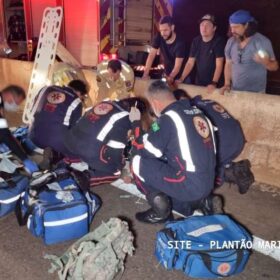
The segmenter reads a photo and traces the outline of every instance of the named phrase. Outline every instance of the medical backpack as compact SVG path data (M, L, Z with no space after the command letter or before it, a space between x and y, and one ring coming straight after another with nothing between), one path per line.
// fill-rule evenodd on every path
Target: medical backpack
M26 225L34 236L43 238L46 245L73 239L79 238L89 232L90 225L96 212L99 208L101 203L98 197L87 189L82 189L73 173L64 168L60 168L48 173L40 175L32 180L28 189L25 194L20 200L17 205L16 214L20 225Z
M0 172L1 181L0 182L0 217L6 215L14 210L17 202L24 194L29 182L27 177L19 174L10 174L2 172Z
M234 275L242 272L249 258L252 241L250 234L240 225L234 221L227 215L214 215L210 216L192 216L180 221L176 221L167 223L164 229L158 232L157 235L155 254L160 264L169 270L175 269L180 270L189 277L198 278L219 278Z
M57 271L60 280L76 280L80 279L87 280L105 280L120 279L125 268L125 260L128 255L132 256L134 250L133 241L134 238L132 233L129 229L128 223L117 218L110 218L110 220L106 222L102 222L102 224L86 235L77 241L60 257L53 255L46 255L45 258L51 260L51 269L49 269L49 274Z

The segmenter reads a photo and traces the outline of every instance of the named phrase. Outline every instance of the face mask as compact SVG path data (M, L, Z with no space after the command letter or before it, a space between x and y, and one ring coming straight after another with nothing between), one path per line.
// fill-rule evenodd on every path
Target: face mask
M18 105L14 102L10 103L4 102L4 109L7 111L12 112L16 112L18 109Z

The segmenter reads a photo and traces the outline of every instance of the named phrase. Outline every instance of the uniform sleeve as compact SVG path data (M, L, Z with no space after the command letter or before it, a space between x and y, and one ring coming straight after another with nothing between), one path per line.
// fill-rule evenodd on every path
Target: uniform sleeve
M7 145L12 152L14 154L22 161L26 159L27 157L25 153L22 148L18 142L13 136L8 128L8 125L6 119L1 116L0 117L0 143L3 143Z
M225 55L225 51L224 53L225 47L225 42L223 38L219 38L218 37L217 42L214 47L214 51L216 59L217 58L223 58Z
M124 160L124 150L128 142L128 132L131 128L131 124L127 115L127 117L123 118L117 122L115 123L113 128L104 140L103 143L106 144L106 152L109 157L108 163L107 164L107 168L110 170L119 169L119 170L123 168Z
M230 38L227 42L227 43L225 47L225 52L224 50L225 54L225 58L231 60L231 53L232 43L232 39Z
M164 156L165 150L167 145L170 140L170 131L172 131L170 120L167 116L162 116L158 124L155 129L150 130L149 133L142 135L142 137L143 149L137 151L136 154L138 154L145 157L152 158L160 158Z
M186 43L182 40L178 40L176 50L176 58L185 58L187 54L186 45Z
M105 143L113 148L120 149L125 147L128 141L128 133L131 128L132 130L132 127L130 122L128 116L121 119L114 124L114 126L104 140L104 144Z
M71 115L69 126L70 127L71 127L76 124L77 121L81 118L82 114L83 107L81 101L78 106L74 110Z
M68 127L70 127L74 125L81 116L82 114L82 104L80 99L79 98L75 98L77 99L74 99L68 108L66 112L66 113L63 124Z
M158 33L153 40L152 45L153 48L158 49L160 48L161 37L159 33Z

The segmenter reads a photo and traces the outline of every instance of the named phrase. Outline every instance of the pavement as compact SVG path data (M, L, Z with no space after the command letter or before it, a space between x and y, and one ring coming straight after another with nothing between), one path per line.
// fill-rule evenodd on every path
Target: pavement
M91 226L92 231L103 221L107 221L111 217L119 217L128 222L131 230L135 237L135 254L131 257L126 258L125 269L122 280L158 280L189 279L184 274L178 271L167 271L159 265L154 255L154 248L156 232L162 228L162 225L148 225L137 222L134 217L136 212L144 210L148 207L145 201L134 196L127 197L127 193L109 185L105 185L94 188L94 191L102 198L103 204L96 216ZM42 280L53 279L58 279L57 274L49 274L48 270L50 263L42 257L46 254L53 254L60 255L71 245L73 241L65 242L61 244L48 246L44 245L43 241L31 235L26 227L19 227L13 213L0 219L0 279L11 280L19 279L24 280L38 279ZM234 186L225 185L218 191L225 199L225 211L246 227L250 232L259 237L266 240L280 240L280 221L279 217L280 203L280 193L279 189L259 184L255 184L251 188L248 193L244 195L240 195ZM245 269L241 274L230 278L235 279L261 280L265 279L278 280L280 273L280 263L272 258L254 251L253 252Z
M128 193L109 185L103 185L93 189L102 199L103 205L96 215L91 226L92 231L103 221L107 221L110 217L119 217L129 223L130 229L135 237L135 255L127 258L125 264L125 269L122 280L178 280L189 279L181 271L167 271L159 265L154 255L154 251L156 232L161 229L163 225L148 225L137 222L134 217L135 213L147 209L146 201L131 195L127 197ZM46 254L52 254L61 255L74 241L65 242L60 244L48 246L44 245L43 241L31 235L27 228L18 226L15 215L12 213L0 219L0 280L51 280L58 279L57 274L49 274L50 263L42 257ZM280 188L255 183L244 196L239 194L236 186L225 185L216 192L223 196L225 201L225 211L249 230L254 235L267 241L280 241ZM280 280L280 262L270 257L257 252L253 250L245 270L240 274L229 279L263 280ZM14 127L20 123L20 118L13 118L11 123Z

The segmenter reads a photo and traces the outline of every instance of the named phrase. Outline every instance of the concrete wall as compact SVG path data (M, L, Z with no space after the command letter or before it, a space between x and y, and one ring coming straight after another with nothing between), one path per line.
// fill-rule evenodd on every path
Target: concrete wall
M235 117L240 121L246 137L247 143L239 159L248 158L252 164L254 173L257 181L280 187L280 97L278 96L240 92L223 96L218 93L218 91L211 95L207 94L203 87L185 85L181 87L186 89L191 96L200 94L208 98L214 99L221 104ZM12 83L18 84L27 90L32 69L32 63L5 59L0 59L0 88ZM90 95L94 101L96 90L96 86L95 73L89 70L83 70L91 87ZM140 95L144 94L149 82L137 80L135 84L135 94Z
M200 87L188 85L184 85L180 87L184 89L192 96L202 95L206 98L212 99L218 102L226 108L235 118L239 120L242 126L247 142L243 151L238 159L243 159L247 158L251 160L253 171L257 181L280 187L280 96L240 92L224 95L220 95L218 89L214 94L208 95L204 87ZM135 92L140 93L144 93L147 87L147 83L140 80L135 84Z

